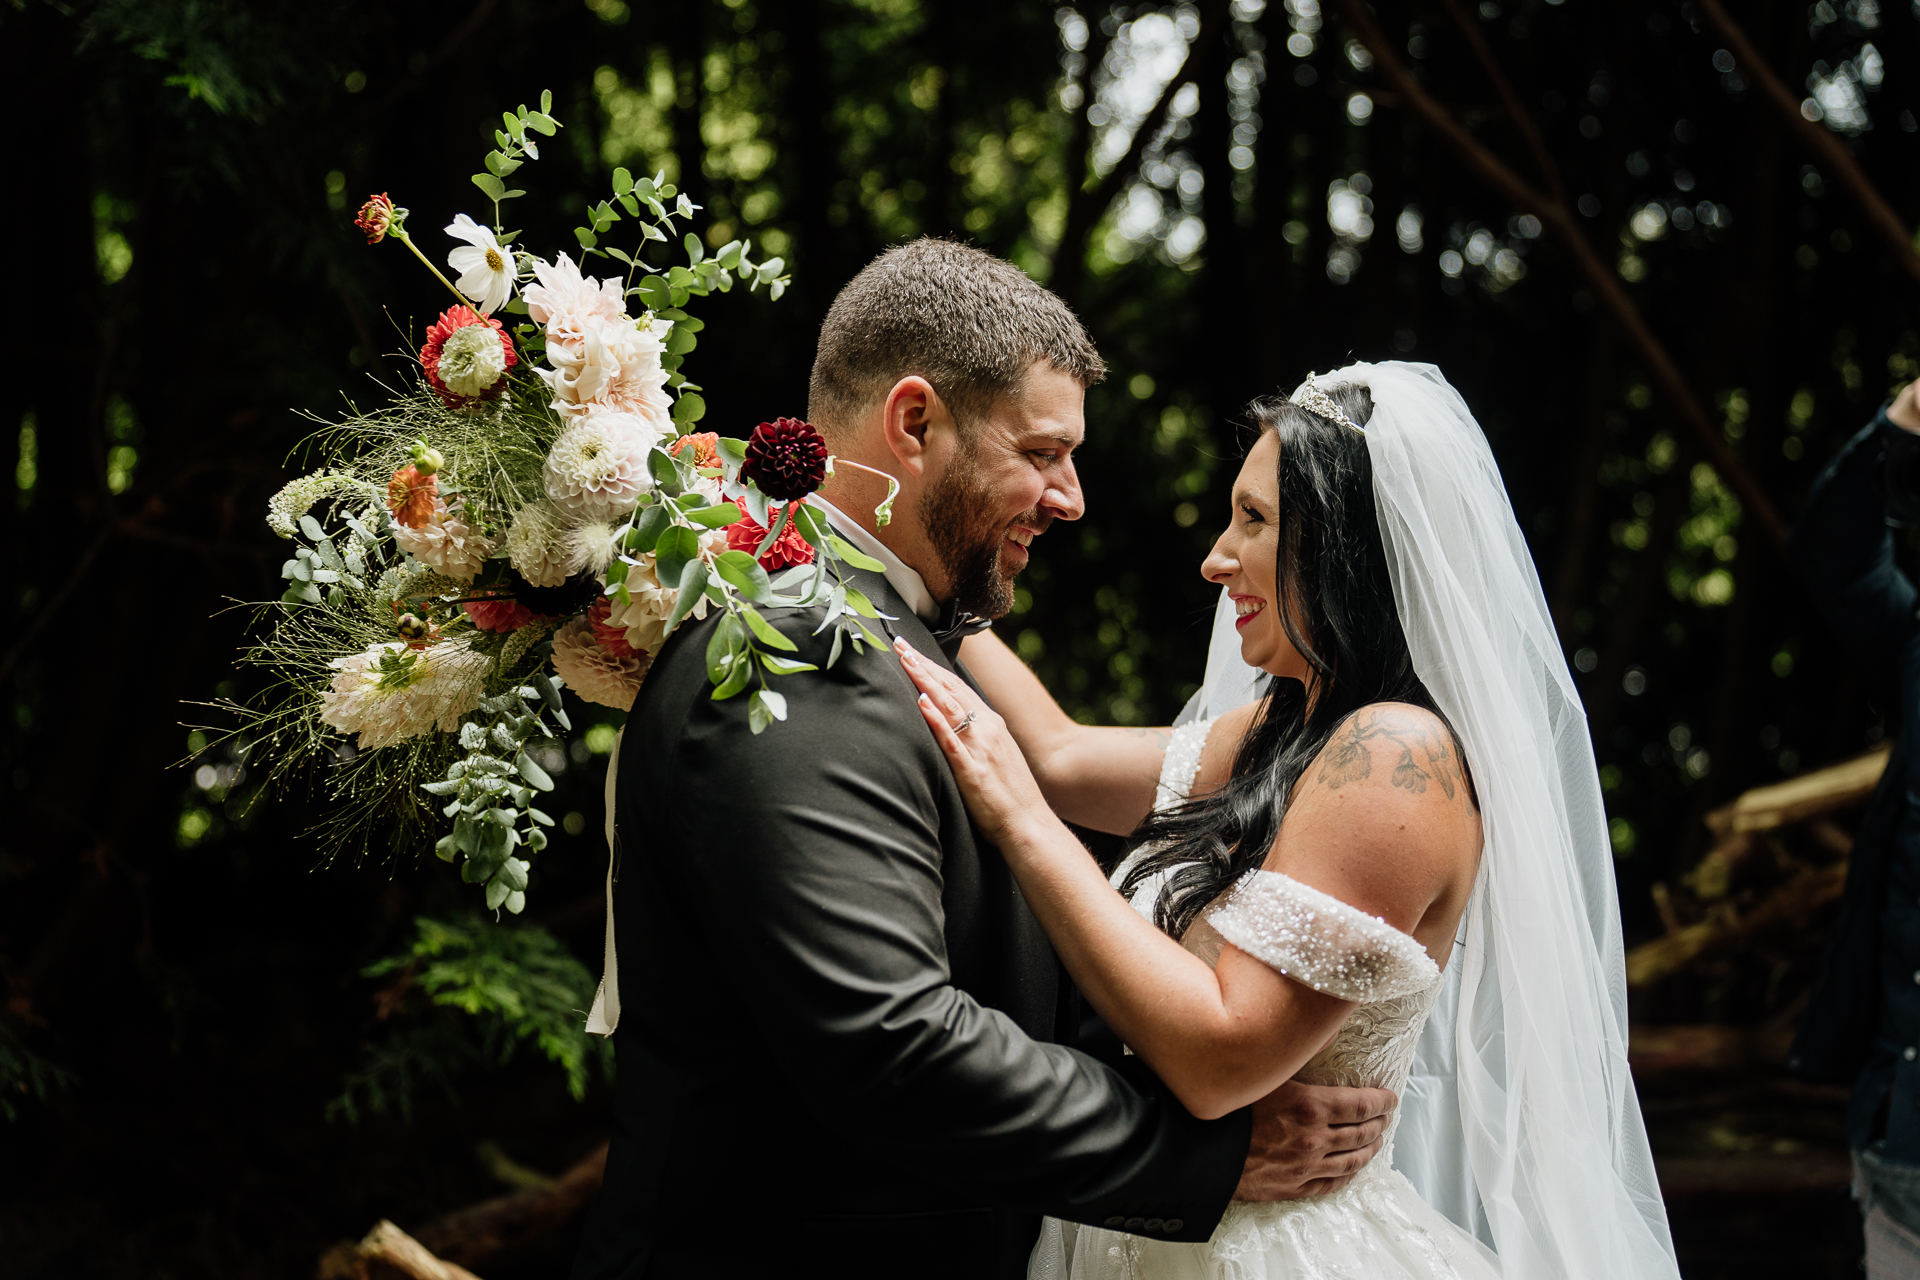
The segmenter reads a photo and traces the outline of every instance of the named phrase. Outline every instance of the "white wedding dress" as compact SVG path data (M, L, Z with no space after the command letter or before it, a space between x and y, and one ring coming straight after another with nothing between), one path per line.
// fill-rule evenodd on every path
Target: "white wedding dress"
M1427 1204L1392 1164L1394 1118L1381 1151L1345 1188L1325 1197L1277 1203L1233 1203L1207 1244L1174 1243L1126 1232L1047 1219L1029 1265L1029 1280L1498 1280L1502 1272L1495 1254ZM1226 940L1314 989L1357 1002L1345 1025L1295 1077L1306 1083L1405 1089L1422 1027L1442 986L1441 970L1414 939L1380 920L1282 874L1255 870L1191 927L1183 945L1214 965ZM1211 719L1176 727L1163 764L1156 810L1180 802L1192 786ZM1151 920L1165 874L1144 883L1132 897L1135 909ZM1116 886L1140 852L1115 872Z

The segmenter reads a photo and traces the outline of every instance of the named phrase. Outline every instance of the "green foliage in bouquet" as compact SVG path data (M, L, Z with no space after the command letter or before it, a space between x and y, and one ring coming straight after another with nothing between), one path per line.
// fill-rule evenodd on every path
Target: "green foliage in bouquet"
M385 1115L393 1111L410 1120L415 1097L431 1087L454 1099L459 1079L469 1070L505 1066L525 1050L534 1050L564 1070L572 1097L583 1099L593 1068L610 1079L613 1065L611 1042L583 1031L581 1012L591 998L595 982L582 964L545 929L522 924L503 929L476 915L454 920L416 919L416 934L405 949L362 970L362 977L391 979L376 999L383 1034L367 1046L360 1066L349 1075L342 1093L328 1104L327 1116L357 1122L364 1114Z
M754 733L787 718L787 701L769 679L811 671L763 610L825 605L832 665L846 645L879 645L873 604L844 578L843 566L882 567L835 535L807 498L836 465L816 429L792 418L759 425L746 440L692 433L706 406L682 368L702 328L688 304L739 284L779 297L789 282L779 259L755 263L749 242L733 241L710 255L700 237L682 229L698 208L669 182L615 170L609 197L590 206L575 233L582 255L625 265L623 278L590 278L565 254L549 262L515 246L499 207L525 193L505 184L559 127L545 94L539 111L507 111L476 185L494 203L491 229L460 213L444 231L461 244L446 256L450 281L412 239L406 210L382 194L367 200L355 222L372 243L399 241L459 300L433 323L416 354L418 374L386 404L322 425L306 446L320 467L286 485L269 505L268 525L294 544L267 634L239 658L268 676L259 696L225 703L235 736L277 789L317 775L330 803L318 829L329 854L364 852L382 838L395 851L428 844L482 890L488 909L524 910L532 861L553 821L532 802L553 785L536 758L572 729L561 692L623 710L631 706L655 653L685 621L719 612L704 654L715 700L746 694ZM638 229L631 251L603 241L623 221ZM648 262L648 251L685 252L685 263ZM494 313L526 315L510 332ZM884 525L896 485L875 513Z

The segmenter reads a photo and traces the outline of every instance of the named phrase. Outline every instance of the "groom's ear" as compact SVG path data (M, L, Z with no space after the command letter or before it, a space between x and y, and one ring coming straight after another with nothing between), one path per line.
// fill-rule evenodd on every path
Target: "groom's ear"
M929 450L934 437L953 428L951 415L935 389L922 376L910 375L901 379L891 388L882 405L882 430L888 449L905 469L917 475L923 473L929 461Z

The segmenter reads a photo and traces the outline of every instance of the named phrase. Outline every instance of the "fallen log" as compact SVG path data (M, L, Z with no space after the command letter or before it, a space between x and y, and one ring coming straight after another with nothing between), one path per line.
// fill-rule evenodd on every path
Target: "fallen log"
M1891 748L1885 747L1857 758L1744 793L1732 802L1708 813L1704 820L1716 836L1715 844L1684 879L1701 899L1716 899L1726 895L1735 868L1766 846L1762 834L1804 822L1816 841L1831 852L1844 855L1852 840L1828 815L1866 800L1884 772Z
M1857 758L1748 791L1729 804L1709 812L1704 821L1717 834L1769 830L1798 823L1866 801L1883 774L1892 749L1888 745Z
M542 1186L528 1187L457 1210L420 1227L415 1234L421 1242L441 1257L463 1263L476 1263L532 1240L560 1226L584 1210L603 1180L608 1148L604 1142L588 1156Z
M483 1262L506 1250L523 1245L560 1226L581 1212L602 1183L608 1148L605 1142L558 1177L453 1211L418 1227L411 1236L384 1219L359 1244L343 1241L329 1248L320 1259L316 1280L479 1280L464 1266Z
M1629 987L1645 987L1666 978L1702 956L1725 949L1784 926L1801 927L1816 910L1839 897L1844 888L1847 863L1838 863L1801 871L1783 883L1742 917L1726 903L1707 919L1633 948L1626 953L1626 974Z
M473 1273L458 1265L439 1258L391 1222L383 1219L358 1244L344 1243L335 1246L323 1255L318 1273L320 1280L480 1280Z

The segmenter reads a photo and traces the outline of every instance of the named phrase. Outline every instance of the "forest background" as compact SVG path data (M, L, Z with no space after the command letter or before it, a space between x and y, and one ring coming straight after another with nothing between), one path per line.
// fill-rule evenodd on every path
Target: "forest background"
M1740 3L1741 46L1712 0L1389 0L979 6L936 0L486 0L465 4L200 0L12 0L0 8L0 58L16 115L4 245L22 310L9 331L19 364L0 390L0 795L0 1275L309 1275L320 1249L385 1217L415 1222L575 1160L604 1136L609 1058L577 1030L599 964L600 785L614 720L597 720L559 774L565 833L542 858L529 917L497 924L424 848L355 866L319 866L311 796L265 799L231 745L204 753L202 700L241 689L228 664L252 617L224 602L277 598L283 549L261 518L314 423L411 376L409 353L445 299L399 248L369 248L349 223L368 192L389 191L430 251L453 214L482 202L469 182L500 113L551 89L563 131L523 176L525 244L561 248L616 166L668 176L701 205L711 244L746 236L794 273L787 298L715 297L689 371L706 389L706 427L734 435L803 411L815 327L838 287L882 248L925 233L962 237L1049 281L1083 315L1112 369L1088 397L1087 518L1044 539L1002 631L1077 717L1164 724L1199 681L1214 594L1195 569L1225 515L1246 401L1355 358L1434 361L1463 393L1490 437L1584 696L1601 765L1629 939L1672 932L1710 810L1746 789L1867 751L1891 731L1787 571L1780 537L1824 461L1920 363L1912 225L1920 215L1920 2ZM1817 936L1635 994L1637 1021L1742 1024L1791 1015L1817 954ZM1715 1275L1733 1247L1675 1211L1689 1276ZM487 1275L560 1275L567 1232L498 1259ZM1850 1209L1823 1220L1844 1253Z

